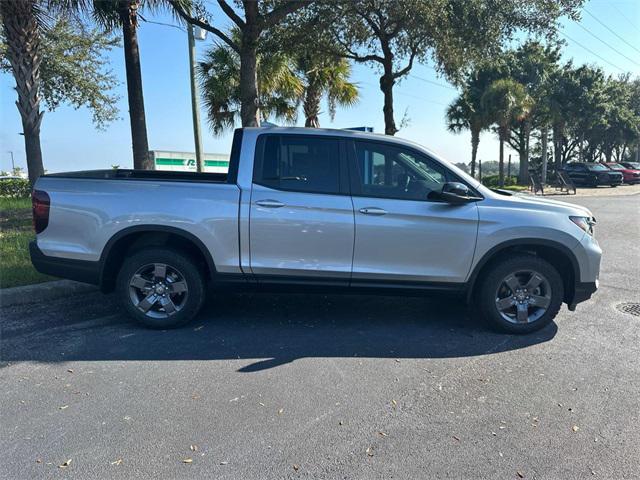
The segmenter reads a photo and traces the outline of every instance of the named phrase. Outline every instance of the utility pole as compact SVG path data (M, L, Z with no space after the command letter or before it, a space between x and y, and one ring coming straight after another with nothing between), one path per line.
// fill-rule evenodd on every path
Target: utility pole
M193 33L194 26L190 24L187 25L188 39L189 55L190 77L191 93L192 113L195 147L197 172L204 172L204 162L202 148L202 143L200 127L200 119L199 98L196 77L196 53L194 31Z
M509 154L508 161L507 181L508 182L510 181L511 173L511 154Z
M10 153L11 157L12 171L12 175L15 170L14 156L13 151L8 151L8 153Z
M548 153L547 142L548 144L548 131L546 125L542 127L541 131L542 139L541 137L542 151L542 164L541 179L541 183L544 187L547 181Z

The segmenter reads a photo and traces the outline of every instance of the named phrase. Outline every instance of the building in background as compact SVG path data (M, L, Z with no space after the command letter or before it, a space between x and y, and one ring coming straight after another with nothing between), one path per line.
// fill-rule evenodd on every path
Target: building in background
M155 169L165 171L189 171L196 172L196 155L192 152L186 152L168 151L152 150L150 153L153 159ZM229 166L229 154L217 153L204 153L204 172L209 173L227 173Z

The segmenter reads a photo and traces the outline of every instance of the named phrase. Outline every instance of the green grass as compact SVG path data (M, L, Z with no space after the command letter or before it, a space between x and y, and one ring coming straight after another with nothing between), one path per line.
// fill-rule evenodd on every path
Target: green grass
M17 199L0 197L0 288L7 288L17 286L44 282L53 278L38 273L32 266L29 255L28 244L35 236L33 232L31 217L31 199Z

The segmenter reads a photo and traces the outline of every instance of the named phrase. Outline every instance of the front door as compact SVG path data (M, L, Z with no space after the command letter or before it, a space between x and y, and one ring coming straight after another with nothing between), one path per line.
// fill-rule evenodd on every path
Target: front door
M440 191L446 181L457 181L449 171L433 159L415 150L375 142L355 141L350 146L352 187L356 230L352 279L354 285L369 281L390 282L464 282L470 270L475 248L478 225L478 210L475 203L453 205L430 198L429 192Z
M352 201L348 191L348 178L342 139L322 136L275 134L263 134L258 139L251 197L250 218L250 263L252 271L260 281L290 281L298 279L304 281L348 284L352 266L354 235L354 218Z

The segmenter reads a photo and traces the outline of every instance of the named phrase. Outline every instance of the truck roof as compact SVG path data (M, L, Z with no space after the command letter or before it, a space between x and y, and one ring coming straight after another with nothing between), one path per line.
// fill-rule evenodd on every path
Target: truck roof
M310 128L306 127L277 127L265 126L263 127L243 127L242 130L260 133L282 133L328 136L337 136L351 138L358 138L378 141L382 140L386 142L417 147L428 152L437 157L443 159L440 155L425 146L410 140L398 137L387 135L380 133L374 133L345 129Z

